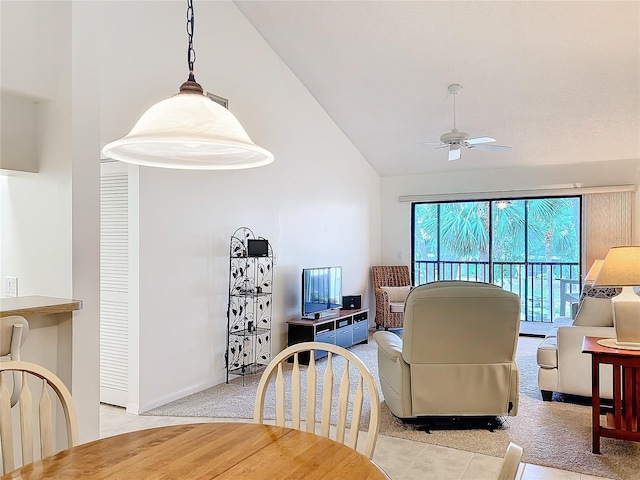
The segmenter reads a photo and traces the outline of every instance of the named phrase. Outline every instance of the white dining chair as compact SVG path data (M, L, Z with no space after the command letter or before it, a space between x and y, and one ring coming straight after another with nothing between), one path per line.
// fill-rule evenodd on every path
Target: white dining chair
M17 361L21 360L21 348L27 338L29 330L29 325L26 319L21 316L7 316L0 319L0 357L6 357L11 360ZM14 373L13 391L11 397L11 406L13 407L17 402L22 383L22 376L17 372Z
M510 442L505 453L497 479L498 480L517 480L517 477L520 461L523 454L523 448L512 442Z
M64 384L54 373L43 367L34 363L19 361L0 362L0 446L2 457L2 472L7 473L15 469L13 424L11 402L11 397L7 385L6 372L18 372L22 378L22 385L16 406L19 410L20 444L22 466L34 461L34 424L38 426L40 450L40 459L55 454L53 435L54 431L53 426L56 401L52 402L49 392L49 386L56 394L65 416L68 447L77 445L79 440L77 416L70 392ZM42 385L32 392L33 382L30 387L29 379L35 380ZM34 393L40 397L38 401L37 412L35 412L33 399Z
M373 457L380 421L380 400L378 390L373 377L362 361L350 351L336 345L317 342L304 342L290 346L273 358L262 375L257 390L254 411L254 422L264 424L264 408L267 389L271 378L275 375L275 422L277 426L289 426L295 429L301 430L303 399L305 404L305 431L316 434L316 427L319 423L319 435L330 439L334 381L334 359L338 363L338 357L344 358L344 367L337 367L342 369L338 389L335 436L334 440L355 449L357 449L365 390L369 397L370 411L367 435L363 453L370 458ZM302 387L303 370L300 366L299 357L300 352L309 352L309 364L306 370L306 393ZM291 394L291 418L290 425L285 425L285 406L286 390L289 386ZM316 410L318 385L322 388L321 415L318 419ZM283 365L293 356L291 375L285 376ZM315 350L328 351L327 359L315 361ZM351 422L347 429L348 408L351 407ZM348 442L345 437L348 429L349 435ZM350 372L354 375L350 379Z

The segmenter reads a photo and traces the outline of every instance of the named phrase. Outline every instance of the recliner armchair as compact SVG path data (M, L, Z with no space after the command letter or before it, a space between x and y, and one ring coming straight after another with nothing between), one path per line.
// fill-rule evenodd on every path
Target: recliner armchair
M515 359L520 322L520 301L517 295L492 284L460 281L439 281L414 288L406 299L403 339L390 332L374 332L374 338L378 345L378 364L381 387L386 402L393 414L401 418L413 418L421 416L492 416L517 414L519 391L519 374Z

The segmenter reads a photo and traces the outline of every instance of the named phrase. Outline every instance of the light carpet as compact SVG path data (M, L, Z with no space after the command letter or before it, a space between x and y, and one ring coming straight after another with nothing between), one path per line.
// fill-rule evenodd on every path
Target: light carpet
M537 387L536 349L541 339L521 337L518 344L517 361L520 372L520 393L518 416L507 417L503 428L492 432L485 430L432 430L431 434L417 430L414 425L404 423L392 415L386 404L382 403L380 434L499 457L503 455L510 440L524 447L523 462L535 464L619 480L634 480L640 478L640 443L605 438L601 439L601 455L591 454L591 406L568 402L556 395L554 402L543 402ZM252 375L243 379L237 378L226 384L222 384L149 411L145 415L188 416L201 416L219 418L252 418L255 394L260 375ZM351 350L365 362L378 382L377 359L377 347L373 341L366 345L355 345ZM274 418L274 398L271 392L266 396L265 418ZM365 403L363 411L369 408Z

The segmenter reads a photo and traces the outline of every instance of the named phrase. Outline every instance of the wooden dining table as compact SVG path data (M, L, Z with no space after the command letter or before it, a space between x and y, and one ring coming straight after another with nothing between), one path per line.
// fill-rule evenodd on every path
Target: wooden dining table
M0 480L17 479L107 479L111 480L176 479L202 480L207 479L305 479L346 479L353 480L390 478L375 463L352 448L320 436L289 428L247 423L199 423L167 426L132 432L105 438L64 450L54 455L27 465L3 476Z

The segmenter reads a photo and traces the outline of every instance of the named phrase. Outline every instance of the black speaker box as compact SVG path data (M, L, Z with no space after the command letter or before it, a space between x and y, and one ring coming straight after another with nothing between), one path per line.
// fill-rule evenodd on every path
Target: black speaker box
M342 296L342 308L347 310L352 309L358 309L362 308L361 305L361 295L352 295L348 296Z

